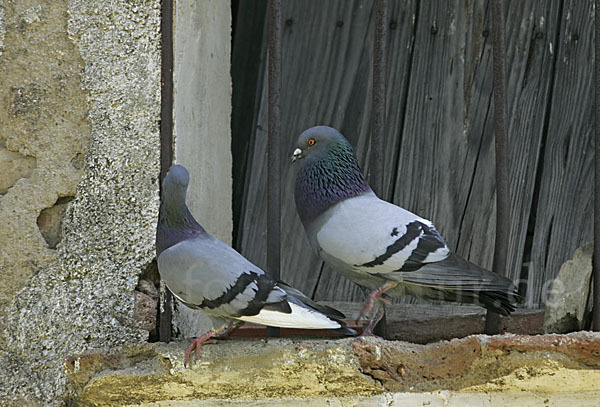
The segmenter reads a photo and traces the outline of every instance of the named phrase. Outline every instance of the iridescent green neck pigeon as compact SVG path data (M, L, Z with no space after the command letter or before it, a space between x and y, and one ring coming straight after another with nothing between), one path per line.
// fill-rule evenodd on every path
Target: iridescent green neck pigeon
M292 159L297 167L295 186L295 201L297 210L310 243L319 256L334 269L370 292L361 313L361 317L370 313L376 300L387 302L386 296L399 297L407 294L423 298L477 304L506 316L514 310L514 304L519 298L515 285L508 279L486 270L451 252L432 222L377 197L366 181L351 146L341 133L331 127L317 126L304 131L299 137ZM366 333L369 334L382 313L374 313Z
M317 304L295 289L275 279L253 264L232 248L209 234L193 217L186 204L186 194L189 182L189 173L183 166L175 165L169 171L163 182L163 191L157 228L156 245L159 273L173 295L190 308L201 310L211 318L216 328L197 338L186 352L186 361L195 346L198 359L200 346L215 335L227 332L236 325L227 323L233 321L246 321L275 327L334 330L340 333L351 335L356 333L342 322L343 314L333 308Z

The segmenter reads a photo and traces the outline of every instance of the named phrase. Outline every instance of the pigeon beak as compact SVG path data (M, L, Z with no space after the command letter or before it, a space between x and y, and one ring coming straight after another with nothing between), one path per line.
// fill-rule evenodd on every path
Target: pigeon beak
M294 150L292 158L292 162L294 162L299 159L302 158L302 150L298 148Z

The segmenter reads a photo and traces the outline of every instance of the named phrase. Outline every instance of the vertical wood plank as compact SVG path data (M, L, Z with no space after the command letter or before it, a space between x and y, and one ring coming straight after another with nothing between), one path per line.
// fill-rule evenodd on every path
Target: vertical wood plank
M510 231L510 198L508 176L508 154L506 116L506 58L504 4L504 0L492 0L491 4L492 26L493 72L494 137L495 145L495 171L496 213L495 222L496 226L495 241L492 271L503 276L506 268L508 252L508 239ZM500 333L500 315L488 309L486 316L484 332L489 335L494 335Z
M281 0L269 0L268 5L268 107L267 172L267 271L276 279L280 280L281 244L281 179L280 175L281 161L281 122L282 118L281 111L282 73L282 20ZM269 337L279 337L279 327L268 327L267 332Z
M595 87L595 121L594 160L595 164L594 185L594 227L593 231L594 235L593 280L593 287L591 292L593 297L592 306L592 329L596 331L600 331L600 233L600 0L595 0L595 12L594 21L595 41L594 45Z
M560 34L553 46L553 52L556 56L556 66L552 98L549 110L546 144L541 165L540 189L536 207L536 218L532 249L531 268L534 275L528 287L527 304L536 305L543 303L551 281L556 275L562 263L571 257L575 249L592 240L593 198L593 156L594 114L593 109L594 91L593 70L590 66L594 56L593 32L594 9L592 1L583 2L566 0L562 11Z
M369 176L369 183L374 192L380 196L383 192L384 150L385 133L386 97L387 58L388 24L388 0L374 0L374 7L375 20L374 27L373 66L373 72L372 79L373 83L372 100L371 131L370 145L371 149L370 155L371 161Z

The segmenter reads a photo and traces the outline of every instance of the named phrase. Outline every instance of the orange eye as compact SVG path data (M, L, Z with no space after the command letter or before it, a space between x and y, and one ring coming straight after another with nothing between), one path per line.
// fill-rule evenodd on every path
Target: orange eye
M314 138L310 138L307 142L307 143L309 146L313 146L315 144L315 140Z

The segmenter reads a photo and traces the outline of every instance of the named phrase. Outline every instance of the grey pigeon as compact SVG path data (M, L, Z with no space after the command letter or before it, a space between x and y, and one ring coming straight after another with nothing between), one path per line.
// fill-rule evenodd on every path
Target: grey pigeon
M194 346L198 358L200 346L215 335L227 333L242 322L236 324L231 321L244 321L277 327L334 330L343 334L355 334L340 321L345 315L332 308L314 303L300 292L275 280L232 248L209 234L193 217L186 204L186 194L189 182L189 173L183 166L173 165L163 181L163 190L157 227L156 244L159 273L173 295L190 308L201 310L213 320L214 329L195 339L186 352L186 362Z
M508 279L486 270L451 252L432 222L377 197L366 181L350 144L337 129L325 126L317 126L304 131L299 137L292 159L297 167L295 186L295 201L297 210L311 245L318 255L335 270L370 292L360 315L365 316L371 311L375 301L389 302L386 297L400 297L407 294L423 298L477 304L506 316L513 311L519 298L515 285ZM374 313L366 333L369 334L383 312Z

